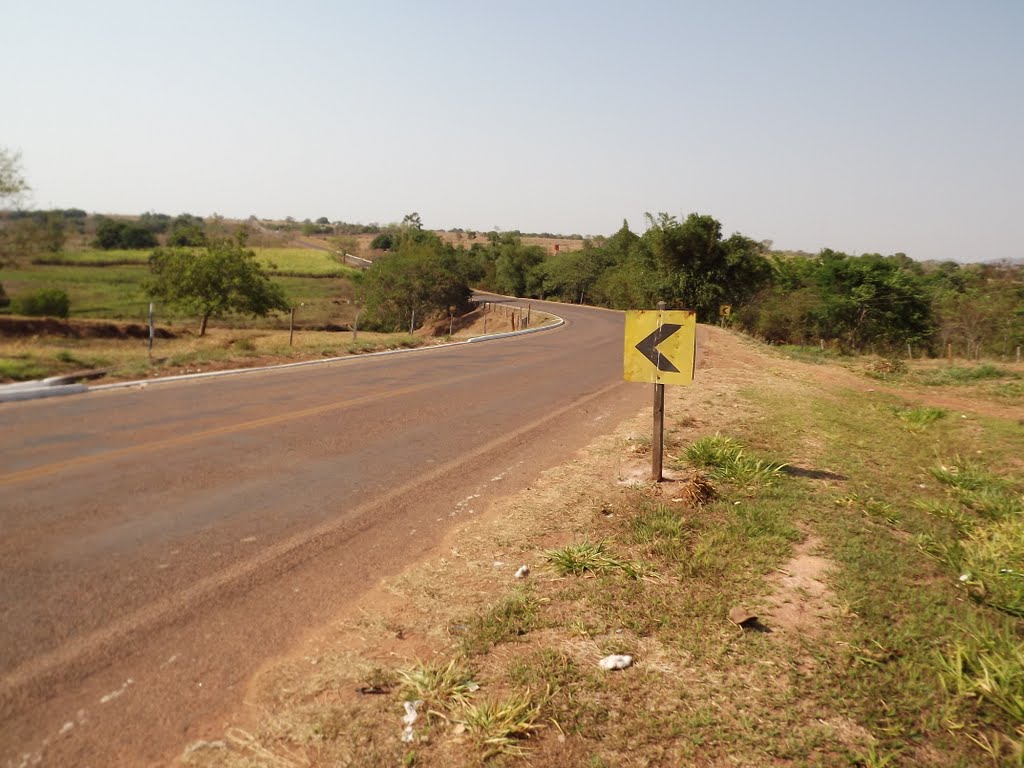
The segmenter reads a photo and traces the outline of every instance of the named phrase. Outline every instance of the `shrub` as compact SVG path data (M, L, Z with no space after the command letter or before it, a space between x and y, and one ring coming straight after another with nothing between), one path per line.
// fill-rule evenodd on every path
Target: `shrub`
M389 233L385 232L374 237L370 244L370 248L376 250L391 250L394 246L394 237Z
M47 316L63 318L68 318L70 307L70 300L66 292L55 288L41 289L35 293L17 297L12 300L12 309L15 314L38 317Z

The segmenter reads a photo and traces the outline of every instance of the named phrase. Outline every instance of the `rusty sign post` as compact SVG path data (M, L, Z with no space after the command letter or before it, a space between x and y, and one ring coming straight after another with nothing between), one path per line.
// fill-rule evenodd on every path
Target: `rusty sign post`
M696 314L690 311L666 311L666 302L659 302L655 311L648 310L628 311L626 315L624 378L629 381L654 383L652 454L652 479L656 482L662 480L664 432L664 384L691 384L693 379L695 356Z

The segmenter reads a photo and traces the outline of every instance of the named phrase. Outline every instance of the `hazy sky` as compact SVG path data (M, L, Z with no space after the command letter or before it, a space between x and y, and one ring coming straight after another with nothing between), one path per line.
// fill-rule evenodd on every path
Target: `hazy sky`
M258 2L196 2L0 0L0 146L19 150L36 207L79 207L98 212L162 212L389 222L415 209L428 227L611 234L625 218L641 232L644 212L710 213L732 230L791 249L904 252L917 259L983 260L1024 257L1024 0L658 2Z

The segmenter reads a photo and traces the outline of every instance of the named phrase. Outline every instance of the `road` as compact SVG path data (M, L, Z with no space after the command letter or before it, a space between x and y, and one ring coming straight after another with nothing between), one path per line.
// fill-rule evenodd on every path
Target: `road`
M646 404L648 388L621 382L623 319L620 313L553 304L567 324L558 329L513 338L325 365L85 394L54 400L0 405L0 767L39 759L43 765L162 765L239 703L252 673L269 658L284 653L304 632L323 625L372 585L432 551L446 531L476 506L525 486L546 467L567 461L575 450Z

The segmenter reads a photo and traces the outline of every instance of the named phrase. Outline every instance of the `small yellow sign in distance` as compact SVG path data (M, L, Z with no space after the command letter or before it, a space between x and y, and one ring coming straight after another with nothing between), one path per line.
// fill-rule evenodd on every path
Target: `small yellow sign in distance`
M727 317L731 316L732 306L728 304L724 304L720 306L719 313L721 317Z
M689 311L636 310L626 312L624 380L636 382L685 385L692 383L694 371L696 328L696 313Z

